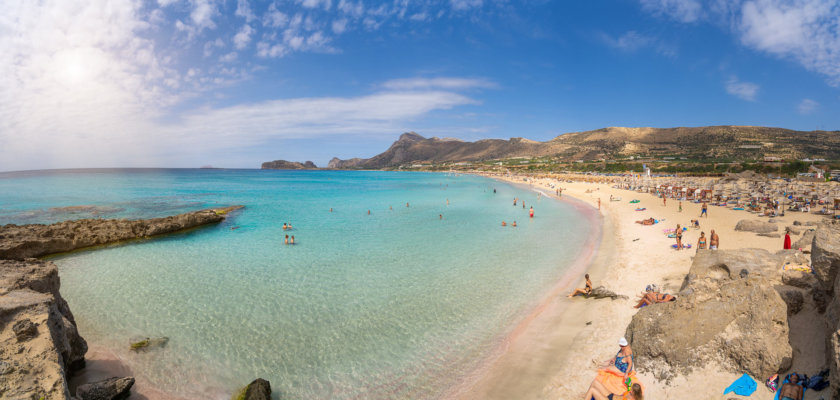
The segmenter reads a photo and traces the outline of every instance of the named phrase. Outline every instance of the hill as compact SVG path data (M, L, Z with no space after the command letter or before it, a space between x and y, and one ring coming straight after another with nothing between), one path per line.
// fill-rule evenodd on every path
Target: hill
M712 162L722 160L737 161L762 159L766 156L789 160L807 158L840 159L840 131L798 131L780 128L745 126L710 126L706 127L648 128L609 127L590 131L566 133L544 143L521 138L480 140L475 142L466 142L454 139L425 138L414 132L405 133L384 152L368 159L357 158L346 160L335 158L329 162L328 168L351 169L373 169L390 168L415 164L493 160L520 157L551 157L561 162L585 161L603 159L670 157Z
M311 161L307 161L304 163L287 161L285 160L273 160L275 161L265 162L261 164L261 169L317 169L318 167Z

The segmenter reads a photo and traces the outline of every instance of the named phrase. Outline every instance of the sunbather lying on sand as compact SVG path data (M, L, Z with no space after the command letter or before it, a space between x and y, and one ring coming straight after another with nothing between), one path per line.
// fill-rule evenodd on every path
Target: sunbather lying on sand
M656 223L654 218L649 218L639 221L635 221L636 223L644 225L652 225Z
M641 298L637 304L634 308L640 308L644 306L653 304L658 303L670 302L676 300L676 296L668 294L664 294L657 292L650 292L642 294Z

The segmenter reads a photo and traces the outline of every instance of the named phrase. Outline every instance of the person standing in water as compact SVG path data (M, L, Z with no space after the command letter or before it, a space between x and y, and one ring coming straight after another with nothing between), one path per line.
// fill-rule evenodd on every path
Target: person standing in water
M530 218L533 218L534 216L534 211L533 207L530 207L529 214Z
M295 239L294 235L292 235L290 240L290 244L293 245L295 244Z
M285 235L285 239L284 244L288 245L289 243L289 235Z

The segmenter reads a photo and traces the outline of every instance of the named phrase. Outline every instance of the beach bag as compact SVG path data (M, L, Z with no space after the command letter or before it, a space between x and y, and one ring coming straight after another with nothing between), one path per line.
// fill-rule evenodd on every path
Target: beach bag
M774 375L767 379L765 383L765 384L771 392L771 393L775 393L777 391L778 387L778 376L779 375L775 374Z

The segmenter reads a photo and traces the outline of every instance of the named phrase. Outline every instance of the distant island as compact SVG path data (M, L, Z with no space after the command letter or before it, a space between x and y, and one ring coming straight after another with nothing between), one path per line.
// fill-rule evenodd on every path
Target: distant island
M265 162L261 164L261 169L281 169L285 170L302 169L317 169L318 167L311 161L305 161L304 163L282 160L275 160L273 161Z

